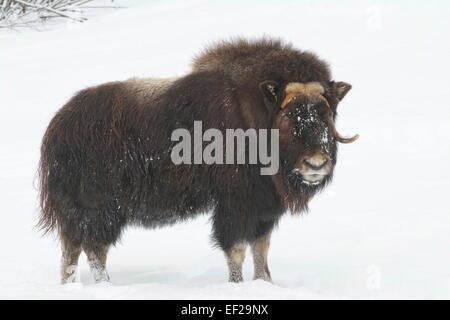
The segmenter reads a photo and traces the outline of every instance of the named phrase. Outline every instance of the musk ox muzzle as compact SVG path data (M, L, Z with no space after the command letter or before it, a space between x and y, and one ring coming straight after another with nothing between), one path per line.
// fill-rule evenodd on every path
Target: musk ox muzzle
M310 156L305 156L300 158L296 165L296 168L291 171L295 174L298 175L304 184L313 185L317 185L321 183L325 178L331 174L333 167L330 157L322 151L320 151Z

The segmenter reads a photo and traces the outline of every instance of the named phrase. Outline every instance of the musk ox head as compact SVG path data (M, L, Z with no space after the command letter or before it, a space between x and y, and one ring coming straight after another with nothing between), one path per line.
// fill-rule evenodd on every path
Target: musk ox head
M331 179L336 160L337 142L348 143L355 141L359 135L349 138L344 138L338 134L335 127L336 107L350 89L351 85L344 82L331 82L327 83L311 82L304 83L292 82L282 86L273 81L265 81L260 84L266 106L273 115L272 128L279 129L279 145L281 172L284 184L288 189L288 193L296 192L313 191L322 187Z

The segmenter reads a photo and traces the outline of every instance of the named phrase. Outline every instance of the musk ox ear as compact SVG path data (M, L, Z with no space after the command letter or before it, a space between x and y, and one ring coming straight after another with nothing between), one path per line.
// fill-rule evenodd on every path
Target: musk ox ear
M333 81L329 83L330 88L331 88L334 95L338 101L341 101L352 87L351 85L345 82L335 82Z
M266 104L269 104L270 107L273 107L278 102L280 90L278 83L274 81L270 80L267 80L262 82L258 85L264 97Z

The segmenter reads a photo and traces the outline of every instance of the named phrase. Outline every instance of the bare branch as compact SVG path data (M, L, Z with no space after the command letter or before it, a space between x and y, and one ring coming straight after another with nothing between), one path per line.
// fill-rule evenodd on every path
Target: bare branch
M60 16L64 17L80 22L81 22L87 19L78 19L74 18L69 15L63 13L63 12L53 9L50 7L45 6L37 4L35 4L20 0L12 0L18 3L25 5L23 6L28 6L30 7L48 11L56 14Z
M28 27L34 28L34 25L40 22L44 22L50 19L61 18L67 19L78 22L83 22L87 20L85 17L79 16L86 10L98 8L124 8L119 6L99 6L89 5L88 3L94 0L0 0L0 28L9 28L17 30L17 28Z

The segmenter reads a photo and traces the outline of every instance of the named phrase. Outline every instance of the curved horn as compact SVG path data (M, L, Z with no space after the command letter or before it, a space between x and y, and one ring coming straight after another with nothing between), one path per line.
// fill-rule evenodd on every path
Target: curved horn
M345 138L343 137L337 132L333 118L329 118L331 119L329 121L334 135L337 141L341 143L351 143L355 141L359 138L359 134L357 134L350 138ZM317 95L323 100L330 109L331 111L332 109L326 98L322 95L321 94Z
M338 142L348 144L346 143L351 143L355 141L359 138L359 134L357 134L350 138L347 138L343 137L337 132L334 121L333 119L330 119L330 123L333 133L335 137Z

